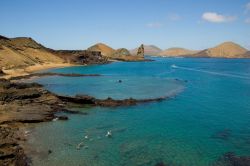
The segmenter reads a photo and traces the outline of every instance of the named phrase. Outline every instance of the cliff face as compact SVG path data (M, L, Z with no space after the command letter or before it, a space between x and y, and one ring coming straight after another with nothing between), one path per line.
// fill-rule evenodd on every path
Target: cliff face
M47 50L48 49L33 40L34 39L28 38L8 38L1 36L0 39L0 65L1 69L3 67L7 69L12 68L16 68L25 67L37 64L50 63L62 63L63 59L53 54Z

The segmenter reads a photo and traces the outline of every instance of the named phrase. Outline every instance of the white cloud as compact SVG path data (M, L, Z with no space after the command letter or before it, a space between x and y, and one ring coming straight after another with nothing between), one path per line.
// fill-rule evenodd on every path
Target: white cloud
M202 19L209 22L217 23L230 22L235 20L237 18L234 16L228 16L216 13L217 12L205 12L204 14L203 12Z
M250 17L246 19L245 22L245 23L250 24Z
M146 26L150 28L161 28L162 26L162 24L158 22L154 22L152 23L148 23Z
M168 19L172 21L177 21L181 19L181 16L179 14L173 13L168 15Z

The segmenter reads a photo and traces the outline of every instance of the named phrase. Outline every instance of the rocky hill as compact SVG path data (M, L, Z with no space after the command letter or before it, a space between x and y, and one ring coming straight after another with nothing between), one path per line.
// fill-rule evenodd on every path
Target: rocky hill
M225 42L215 47L203 50L195 54L194 54L190 56L197 57L209 57L226 58L246 58L246 57L250 58L250 57L247 52L248 50L235 43L231 42Z
M191 55L195 53L197 53L197 51L187 49L183 48L170 48L168 49L167 49L163 51L158 54L160 56L166 56L170 57L175 56L180 56Z
M158 55L161 51L162 53L162 50L156 46L152 45L144 45L144 54L147 55ZM131 50L130 49L130 53L133 55L136 55L138 50L138 48L136 48Z
M116 50L111 47L107 45L102 43L99 43L92 46L87 49L89 51L100 51L102 55L103 56L107 58L108 60L112 60L129 61L143 61L144 59L144 53L143 56L132 55L126 48L120 48Z
M96 44L92 46L87 49L89 51L96 51L101 52L102 55L106 57L110 57L115 51L116 50L112 48L107 45L102 43L97 43L99 44Z
M48 49L43 46L35 41L31 38L8 38L1 36L0 39L0 68L11 69L9 68L14 68L25 67L37 64L50 63L63 63L64 60L61 58L48 51Z
M45 47L37 42L31 38L24 37L14 38L8 38L0 35L0 69L23 69L27 67L35 65L54 64L62 64L66 63L79 64L93 64L106 63L107 59L101 56L101 52L97 51L79 50L55 50Z

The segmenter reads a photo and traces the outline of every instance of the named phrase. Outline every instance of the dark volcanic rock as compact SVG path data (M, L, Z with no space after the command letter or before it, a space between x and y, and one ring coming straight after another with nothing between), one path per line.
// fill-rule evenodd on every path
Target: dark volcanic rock
M66 96L62 96L58 95L57 97L61 100L65 102L69 102L79 104L90 104L95 105L96 103L95 98L91 97L92 96L82 95L78 95L74 97Z
M14 77L13 76L10 80L28 79L34 77L39 77L54 76L70 77L82 77L101 76L100 74L76 74L70 73L72 74L60 73L34 73L32 74L26 75Z
M27 157L25 155L23 150L17 143L20 137L20 135L18 135L18 128L13 128L5 126L0 126L0 165L3 166L13 165L18 166L26 166L28 163Z
M4 36L0 35L0 40L10 40L10 39Z
M10 89L6 90L0 93L0 101L10 102L11 101L15 100L32 99L37 98L41 96L41 93L35 89L26 89L18 91L15 90L17 89Z
M70 119L66 116L58 116L58 120L67 120Z
M5 75L5 74L0 68L0 76Z
M103 64L108 62L106 58L101 55L101 52L96 51L80 50L51 50L51 52L52 52L58 56L62 58L67 62L69 63L82 64Z

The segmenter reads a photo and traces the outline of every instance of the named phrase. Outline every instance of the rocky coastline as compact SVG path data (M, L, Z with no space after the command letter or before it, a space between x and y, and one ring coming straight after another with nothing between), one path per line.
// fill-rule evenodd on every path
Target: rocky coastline
M128 106L149 102L162 101L168 97L138 100L132 98L123 100L117 100L110 98L102 100L87 95L67 96L60 96L45 90L42 85L35 83L24 83L17 80L32 78L30 77L55 76L82 77L87 76L102 76L97 74L92 75L70 74L46 73L35 73L30 75L13 78L9 80L5 79L0 79L0 165L6 166L9 165L14 165L23 166L32 165L30 159L26 156L23 144L26 142L26 133L25 128L31 124L52 121L53 119L64 120L68 120L68 116L57 116L56 114L60 112L65 112L71 114L82 114L81 112L71 111L72 105L82 106L86 105L93 106L109 107Z

